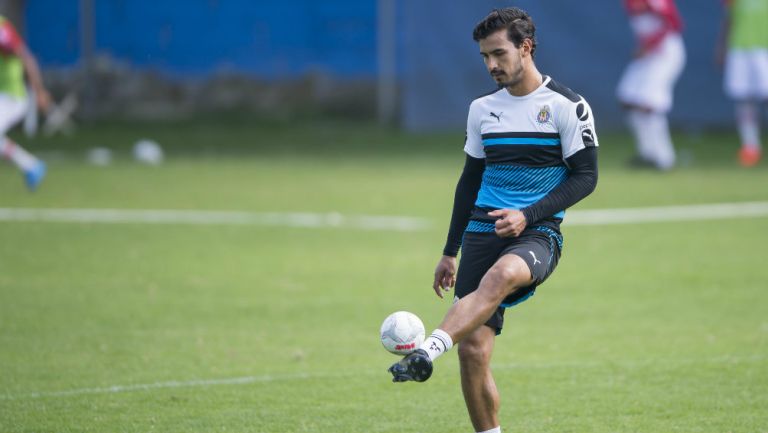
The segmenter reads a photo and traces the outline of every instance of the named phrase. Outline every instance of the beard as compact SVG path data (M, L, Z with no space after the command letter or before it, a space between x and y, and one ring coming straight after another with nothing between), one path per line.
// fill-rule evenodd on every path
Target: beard
M496 81L499 88L506 88L515 86L521 82L523 77L523 65L519 65L509 74L500 70L491 71L492 78Z

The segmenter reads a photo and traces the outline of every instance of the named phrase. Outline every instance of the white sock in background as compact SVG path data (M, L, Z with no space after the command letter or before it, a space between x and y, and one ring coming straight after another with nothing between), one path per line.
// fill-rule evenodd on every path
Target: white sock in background
M420 348L426 351L432 361L433 361L441 355L449 350L453 345L452 338L445 332L439 329L435 329L430 336L425 339Z
M0 155L1 155L9 159L23 171L32 170L39 160L8 138L2 137L0 140Z
M639 155L644 159L653 163L657 168L666 170L672 168L675 163L675 152L670 133L666 113L649 112L638 110L631 110L628 114L627 119L636 141Z
M649 140L649 136L643 132L648 129L648 118L647 113L639 110L630 110L627 115L627 122L634 137L638 154L643 160L654 161L653 146Z
M675 152L669 129L667 117L665 113L648 113L648 129L646 132L649 136L653 146L654 160L658 168L666 170L670 169L675 165L676 159Z
M481 432L476 432L479 433L501 433L501 429L500 426L498 426L492 429Z
M760 140L759 109L758 104L752 101L745 101L736 103L736 117L737 127L742 146L760 149L761 145Z

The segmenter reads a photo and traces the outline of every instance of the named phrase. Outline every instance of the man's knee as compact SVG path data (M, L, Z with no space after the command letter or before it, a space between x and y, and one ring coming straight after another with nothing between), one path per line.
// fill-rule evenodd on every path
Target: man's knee
M502 265L498 264L489 269L486 275L490 281L496 286L510 286L517 277L518 270L516 266L510 265Z
M515 255L510 254L503 257L487 271L483 279L485 284L481 284L482 289L486 295L499 302L511 293L518 288L527 286L532 283L532 277L529 268L523 259Z
M463 364L476 366L489 364L490 353L481 346L466 344L462 342L459 347L458 353L460 362Z
M476 335L472 335L459 343L458 353L461 364L469 364L480 365L489 364L492 351L493 343L492 341L486 341L482 338ZM482 328L475 332L485 331Z

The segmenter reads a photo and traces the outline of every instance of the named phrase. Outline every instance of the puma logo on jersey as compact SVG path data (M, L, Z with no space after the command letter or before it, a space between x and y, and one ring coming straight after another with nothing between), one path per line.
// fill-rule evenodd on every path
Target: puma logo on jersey
M594 147L595 145L594 137L593 132L589 129L584 129L581 134L583 143L587 147Z
M490 112L490 116L491 116L497 119L498 122L500 122L500 119L503 114L503 112L498 113L500 114L493 113L495 112Z
M541 264L542 262L537 259L534 252L533 251L529 251L529 255L530 253L534 260L533 266L534 264L534 267L537 263Z

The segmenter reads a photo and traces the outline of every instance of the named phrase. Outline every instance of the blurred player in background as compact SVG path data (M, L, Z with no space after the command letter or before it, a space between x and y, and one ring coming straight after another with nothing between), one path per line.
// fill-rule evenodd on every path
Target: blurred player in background
M725 61L724 86L726 94L735 101L736 120L741 146L738 154L739 162L747 168L758 163L761 157L760 122L760 103L768 100L768 0L725 0L726 12L718 55L720 61Z
M499 396L490 366L496 336L502 331L505 310L530 298L536 289L554 270L560 257L562 238L559 228L566 209L592 192L597 182L597 140L591 108L583 97L538 71L533 58L536 48L535 25L528 13L516 7L493 11L474 28L473 35L488 71L498 86L496 90L473 101L469 109L464 150L466 154L465 166L457 184L448 237L434 274L433 289L440 297L455 284L455 301L439 326L420 347L389 368L395 382L427 380L432 375L433 362L457 342L463 395L475 432L499 433ZM462 255L457 274L457 255L460 247Z
M636 166L651 167L661 170L671 169L675 164L676 156L669 129L667 115L672 106L673 88L685 64L685 51L681 34L682 20L673 0L625 0L625 7L630 19L630 24L637 40L637 46L634 58L625 70L617 88L617 95L620 102L627 111L627 119L636 142L637 155L633 162Z
M23 119L28 109L28 103L25 76L36 96L37 107L44 112L48 110L51 103L50 96L43 84L38 63L30 52L10 21L0 15L0 154L11 161L22 171L27 186L30 190L34 191L45 176L46 168L44 163L6 136L12 127Z

